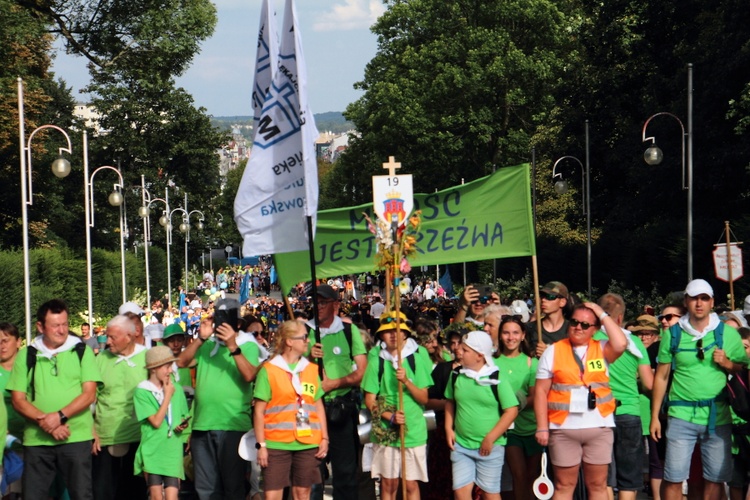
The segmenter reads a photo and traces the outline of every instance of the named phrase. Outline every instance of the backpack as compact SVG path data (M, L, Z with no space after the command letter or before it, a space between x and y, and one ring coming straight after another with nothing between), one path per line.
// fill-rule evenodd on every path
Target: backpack
M723 397L728 401L735 414L744 420L750 420L750 392L747 385L747 371L743 370L740 374L728 374L725 390L715 398L707 400L695 401L669 401L669 405L676 406L710 407L709 422L709 432L714 431L716 418L716 409L715 404L716 400ZM678 323L670 327L670 352L673 356L672 363L672 371L675 366L674 355L679 352L697 352L697 348L693 349L679 349L682 330ZM715 341L711 344L702 348L704 352L715 346L723 350L723 343L724 323L720 322L714 332Z
M379 394L380 387L384 373L385 359L379 356L378 357L379 362L378 373L378 393L376 396ZM409 364L413 373L416 373L416 363L414 353L412 353L403 359Z
M499 384L493 384L489 387L491 387L493 394L498 406L498 412L500 416L502 416L503 410L500 400L499 391ZM455 399L455 386L456 380L460 374L461 367L457 367L452 370L451 383L453 395ZM492 380L499 380L499 370L497 370L488 376Z
M26 361L27 365L27 378L30 373L29 387L28 391L31 396L30 401L35 401L35 365L36 367L38 349L33 346L29 346L27 349L27 357ZM79 363L81 363L87 346L84 342L80 342L74 345L72 350L75 351L79 359Z
M349 357L353 363L354 360L352 349L353 340L352 335L353 335L352 328L352 324L344 322L343 324L344 328L343 330L349 349ZM315 330L312 328L309 325L305 324L308 334Z

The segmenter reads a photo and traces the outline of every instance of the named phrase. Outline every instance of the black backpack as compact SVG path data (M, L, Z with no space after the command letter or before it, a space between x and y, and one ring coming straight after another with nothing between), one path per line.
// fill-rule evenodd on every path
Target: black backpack
M30 378L28 391L31 396L30 401L35 401L35 365L36 367L38 349L30 345L27 349L27 357L26 361L27 365L27 377L30 373ZM84 342L79 342L74 346L72 350L75 351L79 359L79 363L81 363L87 346Z
M502 417L503 409L500 401L499 390L499 384L493 384L489 387L491 387L493 395L497 403L498 407L498 412ZM451 385L455 400L455 386L456 380L459 376L461 367L458 367L452 370L451 379ZM492 380L499 380L499 370L496 370L488 377Z

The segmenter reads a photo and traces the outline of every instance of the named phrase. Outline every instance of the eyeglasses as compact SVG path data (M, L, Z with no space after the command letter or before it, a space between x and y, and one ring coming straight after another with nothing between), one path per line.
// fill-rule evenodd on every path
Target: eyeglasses
M705 354L703 348L703 339L699 339L696 344L696 355L698 359L698 360L703 361L705 357Z
M573 318L569 320L569 322L570 326L575 327L579 326L584 330L588 329L594 326L596 326L595 324L591 324L587 322L583 322Z
M542 298L549 301L558 300L556 299L561 298L561 296L556 294L550 293L543 293L541 294L541 298Z
M301 340L306 342L310 340L310 339L308 336L304 335L303 336L291 337L290 336L289 340Z
M681 317L681 315L672 313L669 314L661 315L657 318L661 321L665 321L670 322L673 318L677 318Z

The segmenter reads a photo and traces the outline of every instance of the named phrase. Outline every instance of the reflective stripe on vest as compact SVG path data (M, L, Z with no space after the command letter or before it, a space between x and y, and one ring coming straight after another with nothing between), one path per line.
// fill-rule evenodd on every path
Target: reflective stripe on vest
M595 395L597 408L602 416L605 417L615 412L616 402L612 394L606 369L590 372L588 363L584 363L585 370L582 378L579 366L573 356L572 346L567 338L555 343L552 369L553 375L553 380L548 397L548 421L559 425L563 423L569 414L571 393L574 389L582 387L590 387ZM587 361L604 359L600 341L590 340L586 357Z
M296 441L306 444L318 444L322 441L321 423L317 412L314 398L319 386L317 365L310 363L299 375L302 386L308 390L303 391L301 407L299 403L299 397L292 386L290 373L267 362L264 367L268 375L268 379L271 390L271 398L268 402L264 414L264 428L265 438L270 441L289 443ZM300 407L308 413L309 417L310 435L298 435L296 419L297 412Z

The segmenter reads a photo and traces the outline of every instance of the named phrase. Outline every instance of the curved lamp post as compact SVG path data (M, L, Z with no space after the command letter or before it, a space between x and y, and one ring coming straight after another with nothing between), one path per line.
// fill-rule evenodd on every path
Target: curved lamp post
M589 299L592 299L592 251L591 228L590 197L590 178L589 141L589 120L585 121L585 167L579 158L572 156L564 156L556 160L553 166L552 178L557 180L554 185L555 192L562 195L568 191L568 183L563 177L562 173L556 171L558 165L565 160L570 160L575 162L581 167L582 183L582 195L583 215L586 216L587 224L587 291Z
M171 227L167 216L170 212L168 197L168 188L165 188L165 198L154 198L145 187L145 182L143 174L142 176L142 205L138 210L139 216L144 219L144 242L147 249L150 241L150 213L151 205L157 202L162 202L166 206L159 220L159 224L165 228L166 234L167 272L167 295L169 299L169 304L171 304L171 267L170 256L171 234ZM148 258L146 258L147 288L149 287L149 275ZM147 297L149 301L149 307L151 306L150 299L150 292L147 292ZM149 254L146 249L146 256Z
M185 193L184 198L183 222L179 225L179 229L185 236L185 292L186 294L189 288L188 275L188 246L190 239L190 216L194 214L200 215L196 227L199 231L203 231L205 217L202 211L196 210L188 211L188 204L187 193Z
M84 188L85 200L84 204L86 221L87 278L89 323L93 325L93 305L91 227L94 227L94 179L97 173L104 170L112 170L118 175L119 183L113 184L113 189L108 198L109 204L120 208L119 225L120 232L121 264L122 302L127 302L124 232L123 222L124 218L122 208L124 197L122 193L124 182L120 171L115 167L107 165L98 167L89 175L87 136L85 129L83 133L84 155Z
M21 199L24 281L25 316L26 339L28 346L31 341L32 326L31 321L31 298L30 275L29 241L28 218L28 206L33 205L32 172L32 152L31 147L34 136L39 132L46 129L56 130L64 136L67 142L67 148L62 147L58 150L59 156L51 165L53 174L58 178L62 178L68 175L71 169L69 161L63 157L63 153L72 154L72 144L69 135L60 127L48 124L38 127L32 131L27 140L25 136L23 78L17 77L17 86L19 119L20 173Z
M674 114L667 112L659 112L649 117L644 124L642 131L642 142L651 141L651 145L644 153L644 159L649 166L659 165L663 159L663 152L656 144L655 136L646 137L647 128L651 120L659 116L668 116L677 121L681 128L682 159L682 189L687 191L687 269L688 281L692 281L693 277L693 174L692 118L693 112L693 80L692 75L693 65L688 63L687 68L688 76L687 131L682 121Z

